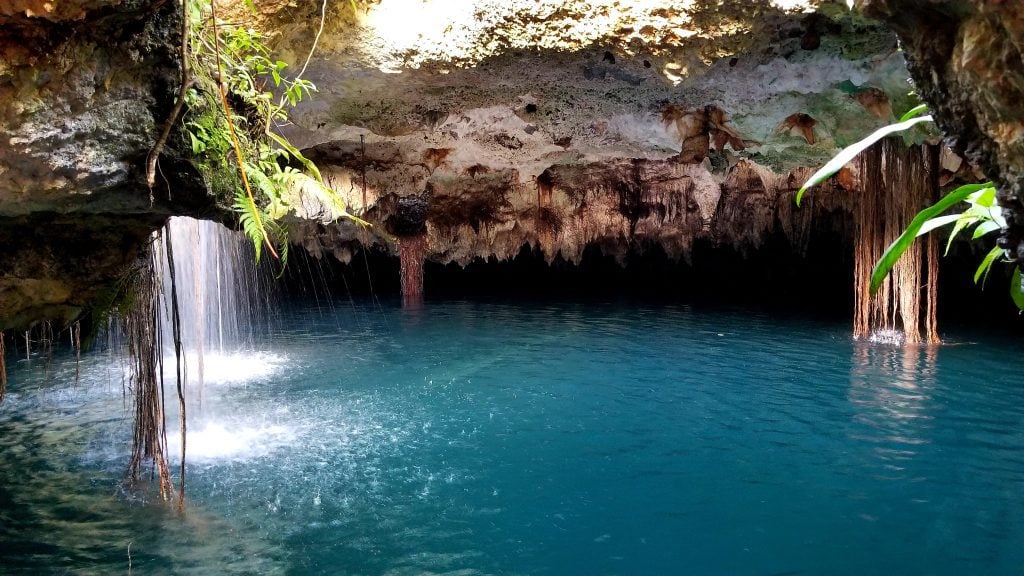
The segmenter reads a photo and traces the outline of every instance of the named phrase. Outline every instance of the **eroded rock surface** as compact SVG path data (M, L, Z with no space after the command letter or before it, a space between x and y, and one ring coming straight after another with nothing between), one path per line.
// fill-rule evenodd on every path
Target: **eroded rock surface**
M858 0L857 4L866 14L884 21L899 35L917 90L928 104L944 134L949 135L950 145L998 182L999 200L1009 225L1002 242L1024 263L1024 105L1024 3L1011 1L967 0Z
M906 68L892 33L851 13L843 2L699 2L686 6L638 2L498 2L475 0L458 4L385 0L354 16L350 10L329 13L324 34L305 74L321 89L316 98L299 106L285 132L315 160L336 189L345 193L354 212L379 225L387 220L401 196L428 198L429 259L465 264L476 258L511 258L526 244L541 248L547 257L578 261L587 245L596 245L620 259L629 250L656 243L671 257L686 258L695 239L708 239L742 249L756 249L769 234L782 230L799 249L817 210L839 210L850 203L839 184L816 192L816 208L794 209L791 197L807 175L842 148L910 108ZM311 12L304 26L286 27L278 52L301 66L320 15ZM308 226L294 237L315 252L347 253L352 237L334 232L320 246ZM358 233L371 243L396 249L384 226ZM398 15L402 7L423 16Z
M0 329L45 319L68 320L118 278L149 232L160 226L165 215L199 210L206 204L205 191L189 164L168 153L161 163L161 175L152 203L143 178L144 160L172 106L179 74L177 55L179 17L175 3L145 0L46 2L17 0L0 2L0 142L0 228L6 253L0 271Z

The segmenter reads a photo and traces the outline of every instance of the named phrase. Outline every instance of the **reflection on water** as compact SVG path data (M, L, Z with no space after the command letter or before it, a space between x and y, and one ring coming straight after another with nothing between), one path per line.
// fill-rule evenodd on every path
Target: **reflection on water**
M184 517L121 485L131 434L116 357L86 355L80 383L73 387L74 364L54 360L45 381L38 366L16 365L0 421L0 573L126 573L128 541L135 574L604 574L912 574L1019 574L1024 561L1024 388L1005 361L1021 352L997 345L907 349L851 342L846 327L780 321L757 315L697 312L685 307L436 305L410 311L376 304L325 311L287 309L266 348L222 357L206 356L204 405L189 412L189 507Z
M914 455L913 446L929 442L928 433L933 418L928 414L928 403L935 384L937 346L891 346L860 342L854 342L848 399L856 409L853 419L868 426L868 434L854 433L855 439L879 444L875 450L881 460L904 459ZM904 446L897 450L889 446L893 443Z

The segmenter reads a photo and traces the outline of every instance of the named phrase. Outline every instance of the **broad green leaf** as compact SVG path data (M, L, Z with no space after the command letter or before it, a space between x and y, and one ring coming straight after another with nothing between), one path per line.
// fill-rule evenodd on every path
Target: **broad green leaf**
M1002 255L1004 251L1001 247L996 246L987 254L978 267L974 275L974 281L976 285L983 275L986 281L988 274L995 259ZM982 284L984 287L984 280Z
M927 221L940 215L951 207L964 200L972 193L983 188L992 185L989 183L971 184L962 186L952 191L933 205L919 212L900 236L888 247L874 267L871 276L870 293L874 294L899 257L906 251L915 239L918 232Z
M254 15L258 14L257 10L254 4L253 0L244 0L245 4L250 11Z
M796 203L799 207L804 193L810 188L826 180L837 172L859 154L878 141L891 134L909 129L915 125L924 122L929 122L934 119L929 115L913 118L909 120L880 128L868 136L844 149L810 177L806 183L801 187L796 196Z
M978 192L977 197L972 203L988 208L992 207L995 203L996 188L991 186Z
M1020 310L1024 311L1024 291L1021 284L1022 280L1020 268L1016 266L1011 278L1010 294L1012 299Z
M319 183L323 184L323 180L320 171L313 162L304 157L298 149L287 140L274 132L267 131L267 135L296 159L300 161Z
M975 240L987 234L1001 229L1000 223L991 220L981 222L976 228L971 240Z
M930 219L924 223L921 229L917 232L917 236L921 236L933 230L957 221L963 214L952 214L950 215L942 216Z
M929 110L927 104L921 104L916 106L907 112L900 118L899 122L905 122Z

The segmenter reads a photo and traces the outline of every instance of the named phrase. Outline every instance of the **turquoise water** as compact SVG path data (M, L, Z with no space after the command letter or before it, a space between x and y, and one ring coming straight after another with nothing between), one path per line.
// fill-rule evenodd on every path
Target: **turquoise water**
M451 303L412 312L380 305L285 310L277 331L261 349L223 358L206 357L203 403L190 414L188 509L183 515L121 486L130 435L117 357L99 351L85 356L79 384L67 359L18 361L10 354L10 395L0 409L0 572L7 574L125 574L178 574L482 574L913 575L1024 574L1024 382L1018 377L1022 346L956 338L940 349L905 350L850 342L847 326L676 307Z

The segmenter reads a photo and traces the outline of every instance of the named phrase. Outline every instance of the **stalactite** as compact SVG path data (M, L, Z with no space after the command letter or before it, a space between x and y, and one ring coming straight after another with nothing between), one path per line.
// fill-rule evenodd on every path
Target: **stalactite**
M398 241L399 247L401 284L403 304L404 307L417 307L422 305L423 299L423 268L427 247L427 236L424 234L415 236L399 237Z
M875 295L871 297L869 290L872 268L884 251L901 233L917 213L935 200L937 191L936 156L929 146L906 148L899 139L886 139L860 155L861 190L855 209L855 296L854 337L859 338L880 337L887 340L900 340L908 344L922 343L922 305L925 306L923 324L925 341L933 343L938 340L935 320L938 272L937 249L923 250L921 243L917 241L905 252ZM921 294L923 288L925 292L924 303Z

